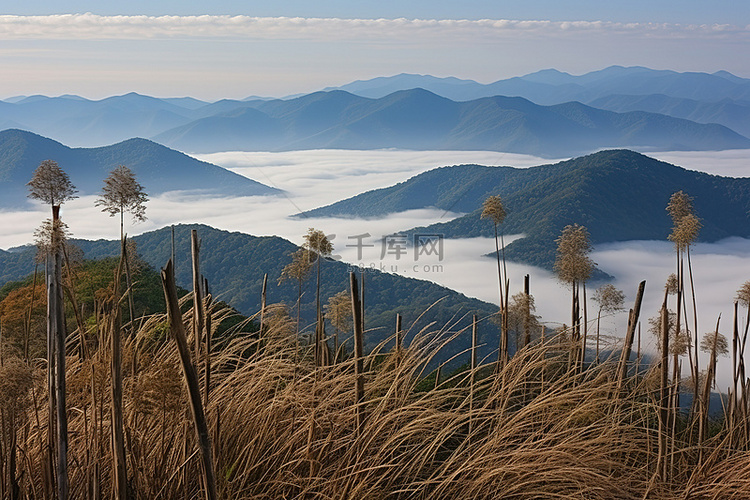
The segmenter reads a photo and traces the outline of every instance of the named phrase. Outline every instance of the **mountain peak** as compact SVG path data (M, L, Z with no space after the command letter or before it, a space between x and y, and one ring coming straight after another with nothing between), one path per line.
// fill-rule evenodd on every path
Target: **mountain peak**
M570 83L576 78L567 72L562 72L553 68L549 68L525 75L519 78L525 81L555 85Z
M277 190L217 166L194 158L147 139L133 138L113 145L94 148L71 148L53 140L24 130L11 129L0 132L0 192L0 208L21 207L26 201L26 184L37 166L43 161L49 159L57 161L70 177L82 196L100 192L101 183L111 169L122 164L132 169L141 183L152 196L168 191L197 191L224 196L247 196L277 194Z

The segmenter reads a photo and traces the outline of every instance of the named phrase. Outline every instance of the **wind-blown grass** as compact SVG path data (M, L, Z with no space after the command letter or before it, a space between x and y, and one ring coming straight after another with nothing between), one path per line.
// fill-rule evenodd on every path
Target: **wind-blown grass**
M747 498L750 482L747 452L730 450L722 440L722 430L706 441L703 466L696 467L697 451L684 442L669 443L676 456L668 482L658 475L658 374L655 369L631 378L619 392L616 363L607 362L581 370L569 361L572 345L560 337L520 349L499 372L481 362L473 374L460 370L427 391L420 384L430 360L451 339L471 332L450 332L450 327L409 333L400 355L382 350L385 342L364 359L366 384L361 427L357 422L354 359L316 368L311 346L296 353L295 322L279 306L271 313L262 337L230 331L212 355L211 392L206 411L212 436L219 496L228 499L314 498L319 499L548 498L552 499ZM129 490L138 499L202 498L200 463L177 352L163 314L144 318L135 335L123 340L124 416ZM70 355L68 369L71 498L103 498L110 495L112 468L110 445L109 356L104 336L97 351L86 361ZM23 498L42 498L47 487L44 471L46 442L45 387L38 382L33 390L21 385L13 410L18 431L18 479ZM212 325L219 325L230 311L211 306ZM191 311L185 312L184 321L192 322Z

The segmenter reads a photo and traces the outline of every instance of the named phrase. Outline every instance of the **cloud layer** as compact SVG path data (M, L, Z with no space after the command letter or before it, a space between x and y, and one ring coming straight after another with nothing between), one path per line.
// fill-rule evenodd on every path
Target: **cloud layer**
M498 19L469 20L455 19L441 20L419 19L361 19L233 16L206 15L196 16L105 16L86 13L37 16L0 15L0 39L127 39L188 37L193 38L288 39L354 39L411 40L449 37L454 40L479 37L491 38L506 38L520 35L554 36L582 34L588 36L600 33L636 36L676 38L717 37L748 37L749 27L724 24L702 25L688 25L661 23L626 23L599 21L526 21Z

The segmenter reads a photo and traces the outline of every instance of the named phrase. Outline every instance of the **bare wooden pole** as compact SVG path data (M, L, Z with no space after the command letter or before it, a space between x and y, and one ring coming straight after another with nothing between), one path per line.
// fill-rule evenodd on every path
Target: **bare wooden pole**
M171 260L175 266L175 273L176 271L176 264L175 239L175 229L174 225L171 225Z
M267 288L268 274L266 273L263 280L261 295L261 300L260 323L260 335L262 339L266 326L265 321L265 317L267 294Z
M133 285L128 255L126 248L127 234L122 234L122 255L124 259L125 265L126 284L127 288L129 313L130 329L131 336L135 336L135 316L134 303L132 291Z
M206 303L205 330L204 341L205 339L204 352L204 406L208 407L210 391L211 377L211 347L212 325L212 318L210 310L210 302L211 298L208 287L208 282L204 278L204 290L206 295L204 299Z
M477 315L474 313L472 320L472 329L471 336L472 342L470 360L470 384L469 407L469 436L471 436L473 431L473 412L474 404L475 382L475 375L477 364L477 345L478 341L477 330Z
M402 354L402 344L403 340L402 323L402 316L397 313L396 318L396 336L395 340L397 357L397 366L400 366Z
M129 498L127 488L127 467L126 463L123 425L123 388L121 330L120 287L120 280L126 258L125 249L125 240L121 239L122 254L113 286L114 294L110 316L111 364L111 387L112 452L113 466L113 497L119 500L125 500Z
M363 349L364 340L363 336L361 312L361 304L358 286L356 276L354 272L350 272L350 281L353 319L354 337L355 375L356 379L355 386L356 415L357 423L357 434L359 437L364 421L364 410L362 406L364 401Z
M584 282L582 283L583 295L583 332L582 336L581 357L581 370L583 370L585 364L586 352L587 348L588 326L587 303L586 287L586 283Z
M177 345L180 357L186 384L188 388L190 403L196 435L199 443L203 467L203 478L206 500L216 500L217 496L215 474L210 436L201 399L201 394L196 370L191 360L183 323L178 301L175 281L173 263L169 261L161 273L170 326L170 331Z
M62 287L67 296L73 310L79 334L79 355L81 359L87 359L87 352L85 335L86 329L84 324L82 311L78 303L75 293L73 279L72 280L71 264L68 253L64 245L62 251L66 266L68 270L67 277L68 277L67 284Z
M530 284L530 275L526 274L524 278L524 286L525 302L526 306L524 312L524 334L523 347L528 346L531 342L531 332L530 328L531 312Z
M642 302L646 281L640 281L636 296L634 306L630 313L628 327L622 352L619 364L618 387L618 392L620 392L627 377L628 363L631 353Z
M59 500L67 500L69 488L67 466L68 433L66 399L66 337L63 298L63 292L61 284L61 276L62 258L58 247L55 252L55 276L54 293L55 311L54 326L56 339L55 344L56 364L55 362L56 382L57 458L57 483Z
M365 330L365 281L366 271L363 269L360 274L361 276L360 304L361 314L361 327L363 333Z
M62 258L60 248L62 243L56 230L60 211L60 205L52 205L53 226L50 243L52 250L47 259L47 293L48 305L47 309L48 385L49 414L48 421L48 446L50 471L55 470L56 492L58 500L67 500L69 487L67 473L67 417L65 397L66 390L65 381L65 324L61 277ZM56 468L53 467L55 451L57 456Z
M670 397L669 382L669 316L667 306L668 291L665 290L664 298L662 306L660 310L660 326L661 344L660 349L661 353L660 372L659 435L659 472L663 481L669 477L669 470L667 458L667 451L668 447L667 438L669 435L669 401Z
M48 498L52 498L55 489L56 477L55 472L56 426L56 399L55 390L56 384L55 371L56 359L55 352L56 336L54 332L54 327L56 315L55 304L55 271L54 260L51 255L47 255L45 265L45 275L47 299L47 379L48 398L47 443L45 466L47 480L44 487L49 488L47 492Z
M29 308L24 327L24 359L28 364L29 360L29 344L31 332L31 323L37 283L38 273L38 263L35 264L34 274L31 297L30 301Z
M196 363L199 363L202 338L202 333L204 321L203 300L201 288L202 282L200 272L200 242L198 238L197 230L193 229L191 232L191 243L193 286L193 327L195 355Z
M494 231L496 247L496 256L498 276L499 286L499 299L500 325L500 332L498 356L496 367L496 373L499 373L507 362L507 355L508 341L505 319L506 312L505 308L504 291L504 285L505 281L503 277L500 256L501 255L498 236L498 224L494 223Z

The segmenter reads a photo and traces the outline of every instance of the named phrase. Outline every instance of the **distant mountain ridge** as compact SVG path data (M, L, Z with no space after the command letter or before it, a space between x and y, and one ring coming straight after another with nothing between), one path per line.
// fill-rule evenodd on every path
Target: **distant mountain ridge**
M260 101L245 103L245 108L225 111L157 135L154 140L178 149L206 153L228 150L370 149L393 148L424 150L484 150L531 154L547 157L557 157L583 154L604 147L622 147L665 150L713 150L750 148L750 140L725 127L715 124L698 124L686 120L645 112L617 113L596 109L574 101L553 106L540 106L523 98L497 96L462 102L453 101L422 89L399 91L379 99L368 99L341 91L320 92L287 101Z
M692 99L671 97L663 94L637 95L623 95L615 94L592 101L590 105L597 108L618 112L643 111L661 114L685 119L700 123L720 123L745 136L750 136L750 102L742 101L735 101L727 98L714 102L699 101Z
M240 196L278 194L278 190L249 179L212 164L204 162L145 139L132 139L110 146L86 149L80 148L70 148L58 142L29 132L18 130L0 131L0 208L24 206L27 195L26 183L31 179L33 172L43 160L51 159L56 161L66 172L81 195L97 194L102 190L103 181L113 168L121 164L131 169L148 194L155 195L168 191L187 190L226 195Z
M698 72L679 72L668 70L657 70L636 66L631 67L611 66L603 69L576 76L553 69L547 69L521 76L500 80L487 84L482 84L472 80L461 80L454 78L437 78L427 75L404 74L357 81L337 87L330 87L326 90L343 90L369 98L380 98L396 91L420 87L453 100L463 101L499 95L524 97L538 104L549 105L572 101L587 103L599 98L614 94L640 95L663 94L678 98L702 100L713 102L725 99L740 100L750 100L750 79L741 78L725 71L711 74Z
M482 202L490 195L501 195L508 214L501 228L507 234L525 233L526 237L511 243L505 253L509 258L550 268L554 260L555 241L564 225L580 223L589 229L593 243L635 240L665 240L671 229L671 222L665 209L672 193L682 190L694 198L696 212L704 224L699 236L700 241L714 241L731 236L750 238L750 178L722 177L688 170L627 150L604 151L555 164L523 169L464 165L434 169L391 187L372 191L305 213L313 217L340 216L374 217L416 208L433 207L467 214L453 220L407 231L435 233L454 238L494 235L492 223L480 219Z
M711 74L615 66L577 76L551 69L486 84L464 79L405 74L357 81L321 92L281 99L251 98L207 102L187 97L157 98L131 93L94 101L71 95L55 97L21 96L0 101L0 129L25 129L76 147L99 147L136 137L146 137L187 152L212 152L229 149L270 151L328 147L347 149L391 148L420 149L437 148L500 150L553 157L580 155L603 148L622 147L647 151L651 148L712 150L750 147L746 141L714 126L704 133L692 123L672 122L665 117L687 119L704 125L719 124L742 136L750 134L746 109L750 106L750 80L722 71ZM540 106L534 109L506 108L512 100L521 98ZM621 113L625 116L590 116L595 112L580 105ZM430 100L420 97L420 88L443 98ZM639 96L637 104L616 96ZM657 103L659 95L680 103ZM629 115L630 111L652 113L656 115ZM414 102L403 102L403 95L410 95ZM398 117L407 125L399 128ZM456 119L456 108L462 118Z

